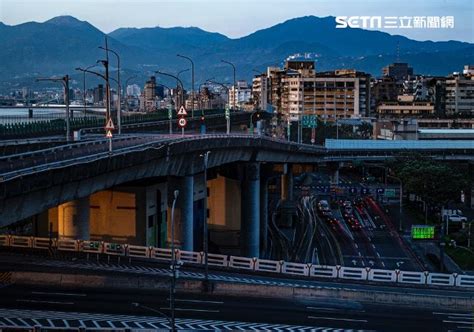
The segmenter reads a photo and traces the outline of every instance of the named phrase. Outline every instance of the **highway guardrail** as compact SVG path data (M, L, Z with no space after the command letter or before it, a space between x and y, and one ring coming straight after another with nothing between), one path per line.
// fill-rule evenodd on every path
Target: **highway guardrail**
M406 284L466 288L474 289L474 275L441 273L394 270L373 269L369 267L362 268L339 266L326 266L308 263L299 263L215 254L208 254L208 264L214 266L249 271L272 273L279 275L298 276L309 278L320 278L338 280L344 279L399 284ZM170 262L172 258L171 249L93 241L65 239L54 239L22 236L0 235L0 247L5 247L46 250L51 249L63 251L102 255L109 257L117 257L139 258L159 261ZM201 265L205 263L205 254L201 252L183 251L176 249L175 254L176 259L184 264Z

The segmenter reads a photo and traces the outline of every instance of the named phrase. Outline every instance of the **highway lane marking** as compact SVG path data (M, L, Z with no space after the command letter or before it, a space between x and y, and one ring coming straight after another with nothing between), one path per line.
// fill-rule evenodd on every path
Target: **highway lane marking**
M376 248L376 247L372 242L372 246L375 250Z
M183 302L200 303L218 304L224 304L224 302L222 301L212 301L204 300L186 299L175 299L176 302ZM167 300L170 300L168 297Z
M446 320L441 321L444 323L460 324L468 324L470 325L474 323L471 321L458 321Z
M461 313L443 312L432 312L433 315L438 315L455 316L473 317L474 317L474 313Z
M17 299L16 302L20 302L35 303L55 304L61 304L70 305L74 305L74 302L67 302L55 301L51 301L33 300L21 299Z
M30 292L33 294L40 295L53 295L68 296L72 296L83 297L87 296L87 294L73 293L69 293L51 292L47 292L35 291Z
M332 308L320 307L316 307L308 306L307 309L314 310L318 310L335 311L346 311L363 313L366 311L361 309L341 308Z
M359 249L358 248L358 247L357 243L354 244L355 248Z
M219 310L207 309L201 309L183 308L173 308L177 311L184 311L201 312L209 312L216 313L220 312ZM161 307L160 310L172 310L168 307Z
M385 263L383 262L381 262L381 264L384 268L385 267Z
M308 308L306 309L314 310L318 310L333 311L338 311L342 309L333 308L329 308L317 307L313 307L309 306L305 308Z
M367 323L368 321L369 320L359 319L341 318L326 317L316 316L307 316L307 318L311 319L328 320L344 321L353 322L360 322Z

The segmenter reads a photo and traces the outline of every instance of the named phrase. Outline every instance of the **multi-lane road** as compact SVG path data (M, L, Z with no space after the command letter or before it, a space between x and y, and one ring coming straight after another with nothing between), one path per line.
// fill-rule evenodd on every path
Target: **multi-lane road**
M403 242L392 221L377 201L370 197L363 197L355 195L337 195L337 200L333 200L335 196L327 191L331 181L326 173L315 173L299 180L295 192L303 196L300 200L300 205L308 212L303 215L309 224L310 210L322 200L329 202L331 206L329 217L320 211L314 215L316 225L320 225L315 234L317 240L313 244L318 250L319 257L318 261L327 262L332 265L339 264L351 267L366 267L392 270L397 269L420 271L425 268L418 260L409 247ZM341 176L339 180L339 187L355 187L360 192L361 184ZM324 243L330 241L331 250L326 249ZM338 252L342 253L342 260L338 256ZM343 204L350 205L348 209ZM313 206L308 206L310 201Z
M473 320L472 312L452 312L445 310L434 311L421 308L403 308L396 306L384 306L373 304L364 304L350 300L284 300L248 297L244 294L238 297L182 294L178 293L176 297L176 314L178 326L183 329L230 330L274 330L292 331L303 330L332 331L338 329L390 331L435 331L464 330L468 331L472 328ZM126 328L167 328L169 324L168 320L156 311L170 315L169 293L156 291L118 291L95 289L59 289L51 287L25 287L11 286L0 289L0 328L15 325L20 327L35 326L51 327ZM132 303L139 303L138 307Z

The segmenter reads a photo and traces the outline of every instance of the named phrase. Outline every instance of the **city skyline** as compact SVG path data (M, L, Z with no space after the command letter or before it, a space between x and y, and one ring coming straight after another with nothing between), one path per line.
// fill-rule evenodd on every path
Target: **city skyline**
M180 26L187 27L193 26L208 31L217 32L232 38L239 38L293 18L311 15L320 17L345 15L350 16L453 16L455 20L454 28L446 29L375 29L395 35L399 34L415 40L431 40L435 41L454 40L474 42L474 33L471 16L473 8L472 2L468 0L455 1L447 0L426 1L422 0L412 1L405 0L392 4L388 1L375 1L363 2L346 1L334 3L329 1L313 1L301 0L293 2L281 0L276 2L263 1L256 3L245 0L234 3L224 3L213 1L183 0L174 2L157 0L146 0L137 2L123 1L113 2L104 0L99 3L83 0L66 3L55 0L34 1L28 0L19 1L4 0L0 1L0 21L11 26L32 21L42 22L59 15L69 15L87 21L106 33L122 27L131 27L142 28L159 26L164 28Z

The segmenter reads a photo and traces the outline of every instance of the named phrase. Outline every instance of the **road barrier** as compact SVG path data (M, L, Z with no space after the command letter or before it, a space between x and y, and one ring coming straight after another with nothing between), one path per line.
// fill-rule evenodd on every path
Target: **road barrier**
M336 266L328 266L312 265L310 268L310 276L312 277L333 278L333 279L337 278L338 274L338 270Z
M426 273L424 272L404 271L399 271L397 281L401 283L421 284L425 284L426 282Z
M368 280L370 281L385 282L396 282L397 278L397 274L396 271L390 270L373 269L369 269L368 274Z
M467 288L474 289L474 275L464 275L440 273L375 269L368 267L362 268L339 266L326 266L252 258L214 254L208 254L208 264L212 266L228 267L241 270L281 274L291 276L299 276L313 278L346 279L362 281L420 285L427 286L437 286ZM0 235L0 247L27 248L45 250L51 248L61 251L92 253L105 255L109 258L113 256L120 258L121 256L157 260L168 262L172 259L171 249L111 243L99 241L91 241L64 239L54 239L23 236ZM176 259L185 264L204 264L205 256L203 252L193 252L176 249Z
M230 267L241 269L252 270L254 269L254 259L252 258L240 257L234 256L230 256L229 264L229 268Z
M152 250L148 247L146 247L131 245L127 245L126 248L127 252L127 256L131 257L144 258L150 258L150 250Z
M281 265L284 263L281 261L277 261L261 259L257 259L255 262L255 271L265 272L269 272L280 273L281 271Z
M226 255L213 254L209 253L208 256L208 265L219 266L223 267L227 267L228 265L228 256ZM203 257L203 261L202 261L204 264L204 258L205 260L204 253L201 253Z
M305 276L309 276L309 269L308 264L298 263L283 262L281 269L281 273L295 275Z
M338 277L342 279L363 280L367 280L367 270L366 268L362 268L348 267L341 266L339 270L339 272Z
M177 259L185 263L201 264L202 257L201 253L197 252L183 251L177 250Z

